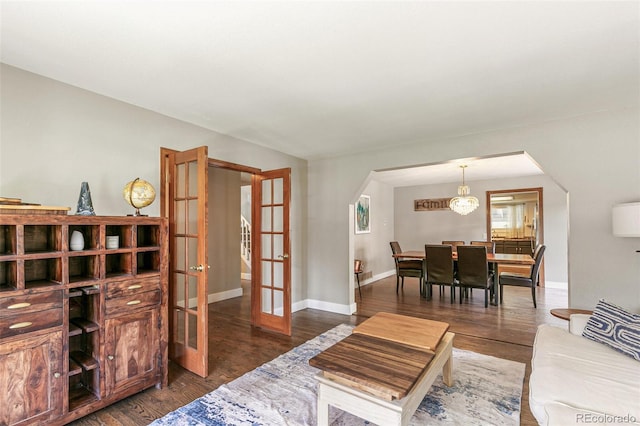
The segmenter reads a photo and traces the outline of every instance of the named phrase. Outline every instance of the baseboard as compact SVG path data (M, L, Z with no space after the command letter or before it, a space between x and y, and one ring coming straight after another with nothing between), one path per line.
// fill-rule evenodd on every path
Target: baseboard
M560 289L564 289L564 290L568 289L568 283L566 282L559 282L555 281L545 280L544 286L547 288Z
M360 285L362 286L367 285L390 276L395 275L396 271L393 269L373 276L365 280L361 280ZM356 283L356 288L357 286L357 281Z
M216 293L208 294L208 303L212 303L229 299L242 296L243 294L243 288L239 288Z
M316 309L325 311L335 313L346 315L351 315L353 311L349 305L338 304L334 303L317 300L310 299L306 299L306 300L298 302L292 304L292 312L294 312L308 308L312 309Z

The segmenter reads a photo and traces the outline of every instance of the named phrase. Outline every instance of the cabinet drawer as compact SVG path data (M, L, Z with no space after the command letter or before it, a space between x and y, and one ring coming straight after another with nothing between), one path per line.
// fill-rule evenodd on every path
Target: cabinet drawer
M16 296L12 297L0 298L0 318L18 315L25 313L36 312L56 308L62 308L62 290L43 293Z
M57 308L34 312L22 313L18 315L8 316L2 319L0 327L0 338L3 338L31 332L39 330L62 325L62 309Z
M150 291L123 297L114 298L106 300L106 315L112 316L127 313L135 312L147 307L159 305L161 302L161 293L159 289L158 290Z
M127 297L141 293L160 289L160 277L154 277L154 278L130 280L111 282L107 283L107 289L106 298L109 299L120 297Z

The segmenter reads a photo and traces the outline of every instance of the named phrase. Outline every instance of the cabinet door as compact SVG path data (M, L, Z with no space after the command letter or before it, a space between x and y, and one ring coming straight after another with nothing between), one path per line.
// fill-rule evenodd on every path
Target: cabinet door
M62 411L62 398L65 376L62 366L62 331L58 331L44 335L0 342L0 408L0 425L16 425L41 424L60 415Z
M107 395L125 388L134 387L141 389L148 388L150 381L154 381L157 371L159 341L158 322L159 309L154 309L146 311L123 315L106 321L105 353L106 357L105 382Z

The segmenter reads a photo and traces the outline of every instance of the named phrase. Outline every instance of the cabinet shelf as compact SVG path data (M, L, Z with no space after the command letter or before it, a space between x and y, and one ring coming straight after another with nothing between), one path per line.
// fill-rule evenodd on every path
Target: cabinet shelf
M71 321L69 325L68 336L71 337L81 335L83 330L72 322Z
M82 367L72 359L69 359L69 368L68 375L69 377L77 375L81 373L82 373Z
M92 321L91 321L84 318L76 318L71 320L72 325L73 324L80 328L81 332L88 333L90 333L98 330L100 326ZM70 323L70 334L71 332L71 325Z
M87 405L94 402L98 400L98 397L92 391L81 384L78 384L74 386L69 385L69 411L72 412L78 409L83 406Z
M54 252L62 250L62 245L60 229L61 229L60 225L24 225L24 250L25 254L47 252Z
M72 351L69 355L70 358L82 367L83 371L89 371L98 368L99 364L97 360L90 355L84 352L80 351Z
M17 253L16 234L16 226L8 225L0 225L0 256L5 255L14 255Z

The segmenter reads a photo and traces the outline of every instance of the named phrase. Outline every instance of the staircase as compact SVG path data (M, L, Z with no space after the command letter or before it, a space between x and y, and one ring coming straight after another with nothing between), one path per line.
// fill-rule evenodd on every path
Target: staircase
M243 269L242 279L250 279L251 271L251 225L249 221L241 214L241 257L243 262L245 266Z

